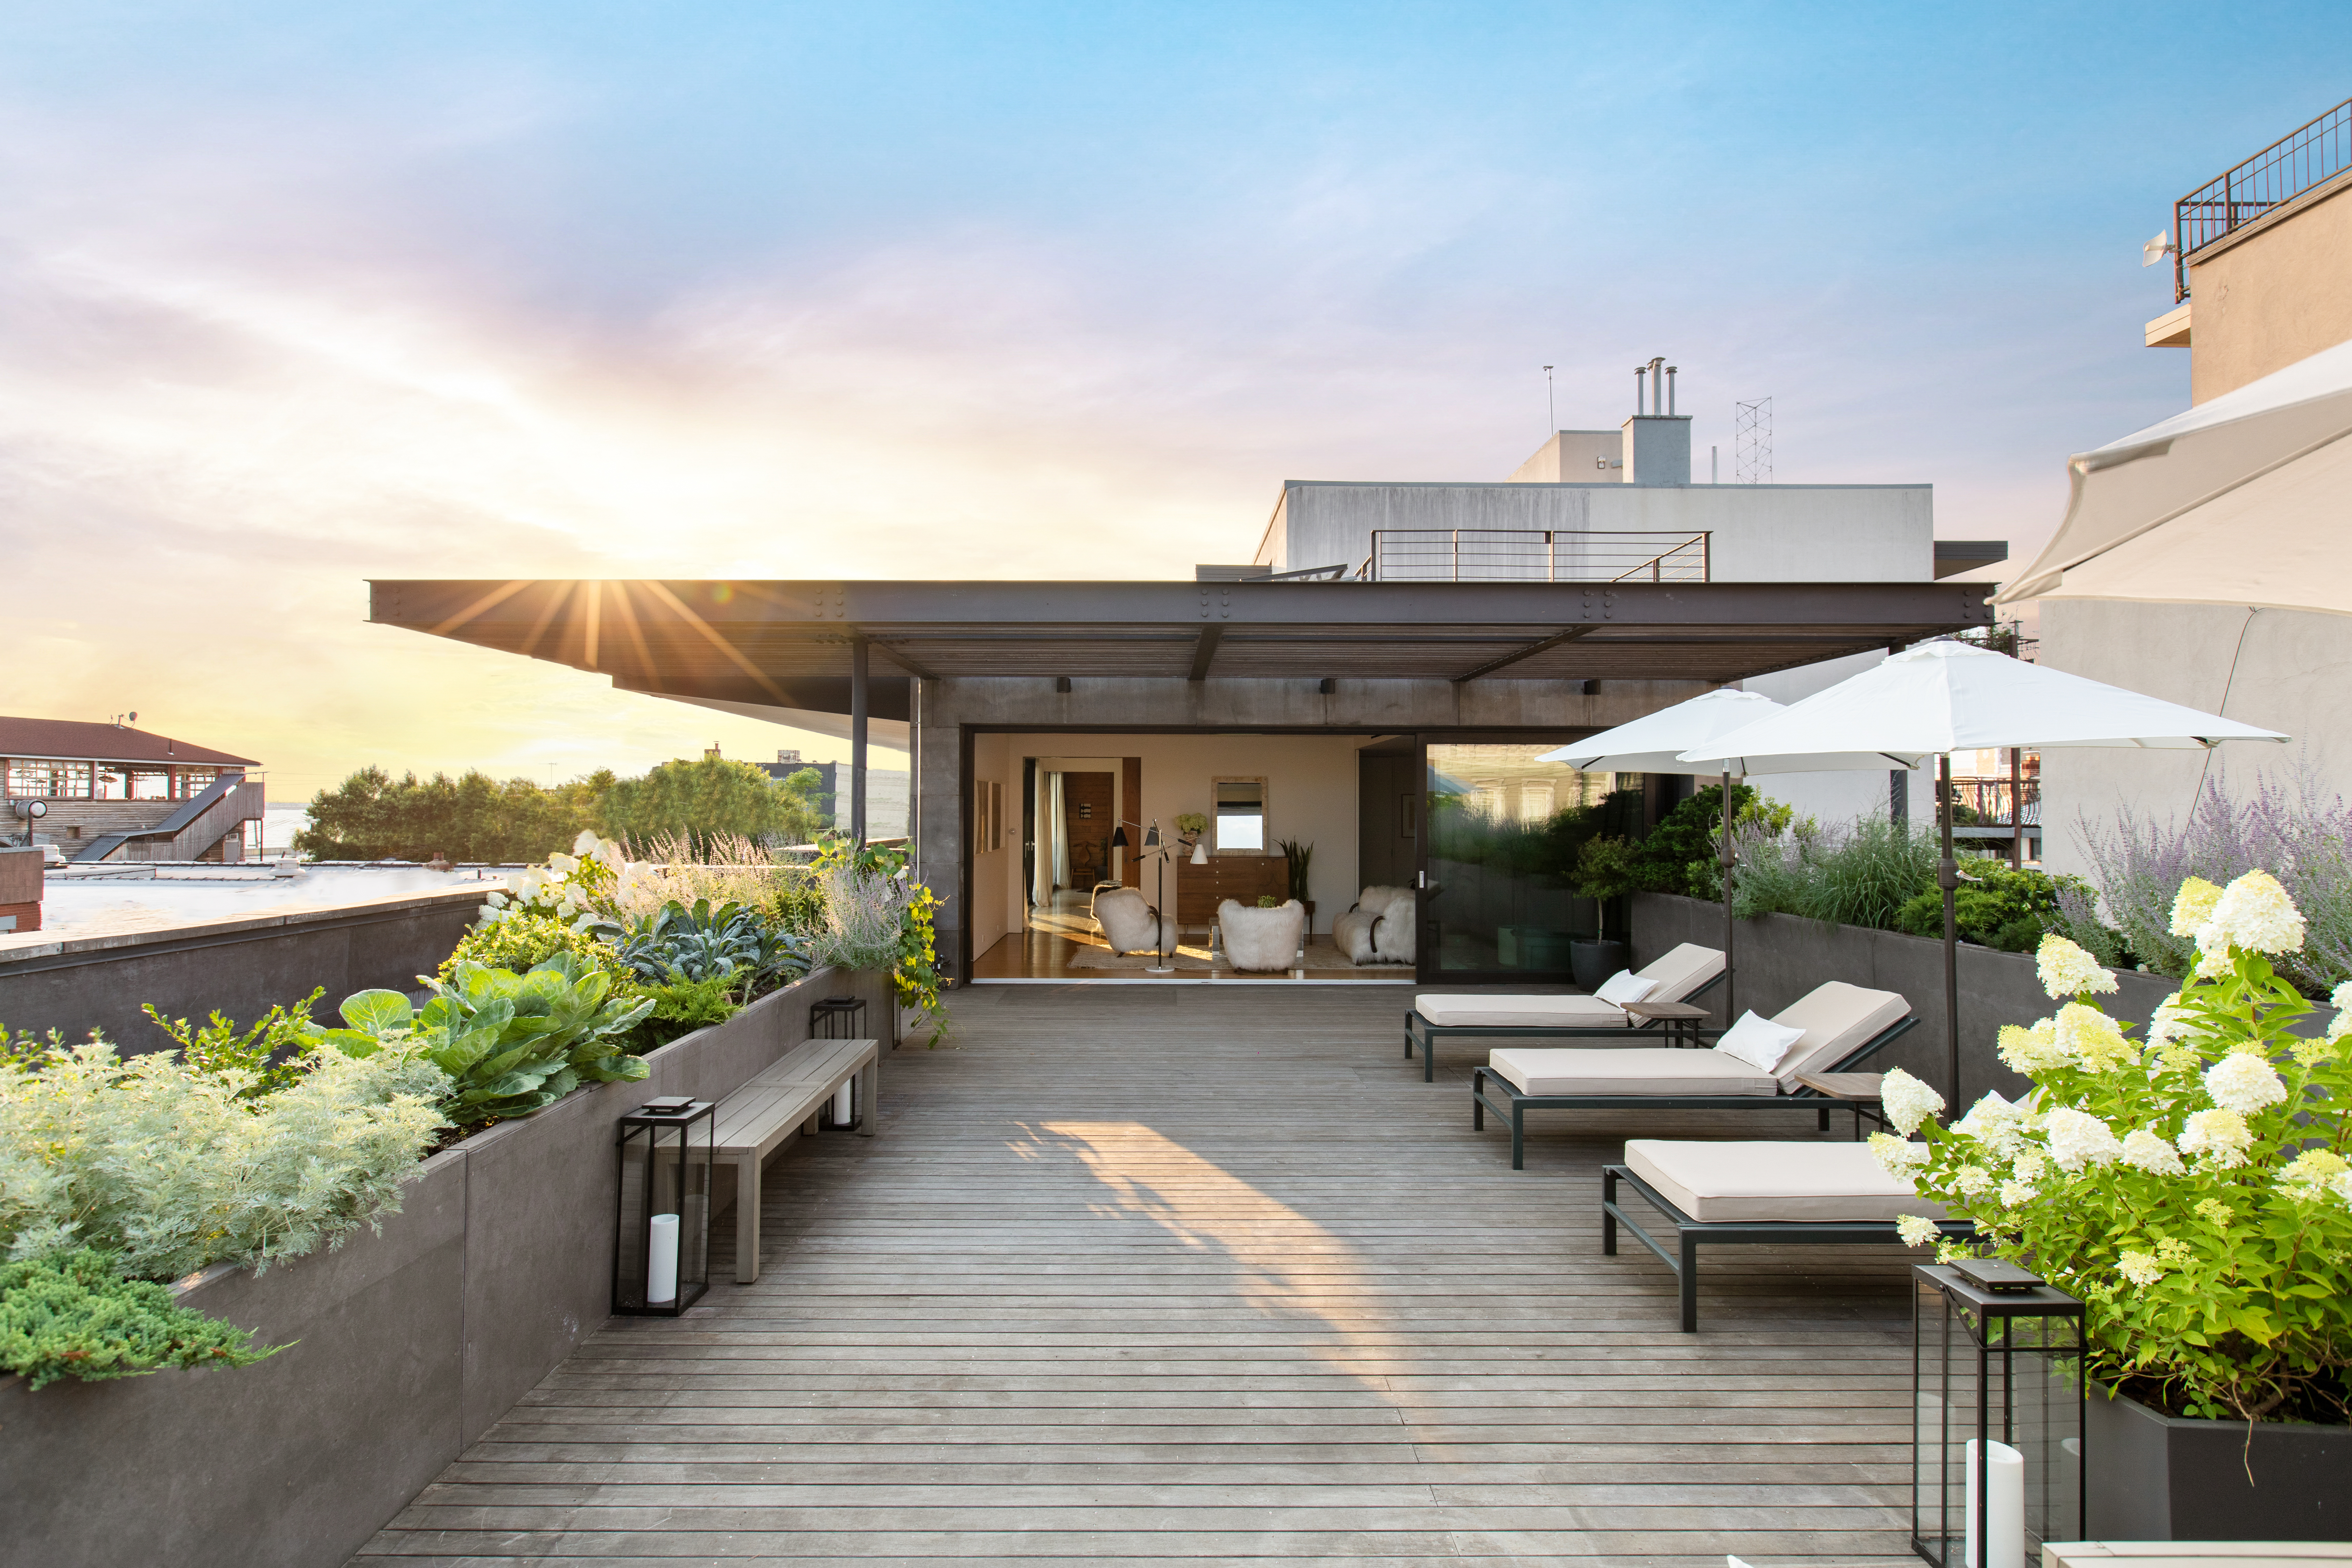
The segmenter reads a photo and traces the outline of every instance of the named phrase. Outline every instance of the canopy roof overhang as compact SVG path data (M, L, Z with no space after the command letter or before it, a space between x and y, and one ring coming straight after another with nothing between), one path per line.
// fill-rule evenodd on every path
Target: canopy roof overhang
M867 644L874 719L905 721L909 708L905 678L1303 679L1730 681L1990 624L1987 584L1736 584L1126 582L402 580L372 583L372 620L609 675L616 686L740 712L847 713L854 644Z

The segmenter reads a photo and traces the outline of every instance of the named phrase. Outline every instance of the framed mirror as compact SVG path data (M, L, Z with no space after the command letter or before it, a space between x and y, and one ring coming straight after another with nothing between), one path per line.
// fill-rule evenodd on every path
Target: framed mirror
M1213 780L1213 805L1210 845L1213 854L1266 854L1269 838L1266 779L1260 777L1220 777Z

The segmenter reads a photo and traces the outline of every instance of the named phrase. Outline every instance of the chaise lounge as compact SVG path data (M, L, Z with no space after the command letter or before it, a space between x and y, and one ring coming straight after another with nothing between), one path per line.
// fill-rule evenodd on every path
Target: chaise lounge
M1797 1075L1848 1071L1917 1025L1906 1000L1897 994L1830 981L1766 1022L1748 1014L1711 1048L1498 1048L1473 1073L1474 1130L1482 1130L1488 1110L1510 1121L1513 1169L1524 1169L1524 1116L1528 1110L1753 1110L1795 1108L1818 1111L1818 1125L1826 1130L1830 1109L1842 1105L1853 1111L1857 1138L1864 1109L1860 1102L1836 1100L1805 1087ZM1752 1028L1784 1042L1760 1067L1742 1037Z
M1637 1026L1620 1004L1599 994L1417 994L1405 1024L1404 1058L1410 1061L1418 1042L1423 1054L1425 1081L1433 1081L1435 1042L1454 1036L1486 1038L1542 1037L1622 1039L1627 1029ZM1722 951L1684 942L1631 974L1639 994L1627 1000L1652 1003L1687 1003L1720 984L1727 966ZM1613 977L1612 986L1626 977Z
M1677 1274L1682 1332L1696 1331L1697 1251L1702 1245L1763 1245L1812 1243L1900 1244L1896 1221L1908 1215L1929 1218L1946 1237L1963 1239L1974 1234L1971 1223L1946 1219L1940 1206L1917 1195L1910 1181L1888 1173L1867 1146L1860 1143L1722 1142L1636 1140L1626 1142L1623 1163L1603 1166L1602 1250L1613 1257L1621 1224ZM1620 1184L1630 1186L1676 1227L1674 1252L1651 1234L1620 1205Z

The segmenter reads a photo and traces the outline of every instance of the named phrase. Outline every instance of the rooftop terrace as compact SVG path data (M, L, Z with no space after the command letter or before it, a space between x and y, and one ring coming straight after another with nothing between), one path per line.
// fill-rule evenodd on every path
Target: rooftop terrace
M1597 1167L1632 1135L1759 1136L1752 1124L1692 1113L1536 1117L1525 1173L1510 1171L1506 1136L1470 1132L1465 1052L1430 1087L1402 1057L1396 994L1344 989L1234 994L1185 987L970 990L955 994L956 1048L887 1057L882 1136L799 1143L771 1172L760 1283L722 1284L681 1320L612 1320L373 1539L358 1563L945 1562L1016 1558L1153 1563L1314 1559L1375 1564L1560 1563L1911 1562L1905 1542L1909 1335L1903 1256L1893 1248L1732 1249L1707 1265L1699 1334L1677 1333L1671 1276L1644 1252L1600 1256ZM1815 1136L1806 1117L1761 1135Z

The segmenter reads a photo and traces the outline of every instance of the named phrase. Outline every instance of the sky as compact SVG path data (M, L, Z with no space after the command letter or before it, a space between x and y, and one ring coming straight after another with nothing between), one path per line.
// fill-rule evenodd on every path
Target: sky
M2063 509L2066 458L2187 406L2187 353L2143 348L2140 324L2171 307L2168 269L2139 264L2177 195L2343 100L2352 38L2336 5L1800 5L446 4L34 5L0 3L0 537L10 712L98 721L135 709L143 727L265 761L273 799L301 798L362 765L557 778L700 753L845 755L842 742L612 689L603 678L366 623L370 577L1188 577L1194 562L1247 560L1285 479L1501 479L1545 438L1547 363L1563 427L1613 427L1631 409L1631 366L1661 353L1680 366L1680 404L1731 475L1734 400L1771 396L1780 481L1932 481L1939 534L2006 540L2027 561Z

